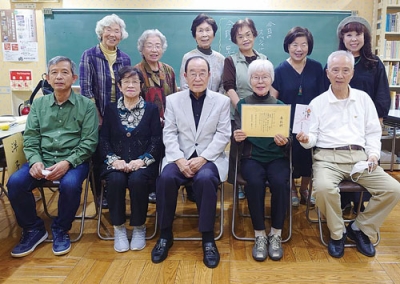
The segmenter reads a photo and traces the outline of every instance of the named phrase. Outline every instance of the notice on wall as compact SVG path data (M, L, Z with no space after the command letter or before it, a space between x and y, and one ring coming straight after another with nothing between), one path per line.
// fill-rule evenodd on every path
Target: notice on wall
M35 10L23 9L21 10L0 10L1 26L1 38L3 54L3 61L16 61L21 62L38 61L38 45L36 23Z
M32 89L32 71L30 70L10 70L10 86L12 90L17 91L31 91Z

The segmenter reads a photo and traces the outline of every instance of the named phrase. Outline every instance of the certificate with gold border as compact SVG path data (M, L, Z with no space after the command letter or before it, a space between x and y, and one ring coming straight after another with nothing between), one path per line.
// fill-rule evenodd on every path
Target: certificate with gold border
M242 129L248 137L273 137L277 134L280 134L286 137L289 137L290 123L290 113L291 105L270 105L248 104L243 104L241 117Z

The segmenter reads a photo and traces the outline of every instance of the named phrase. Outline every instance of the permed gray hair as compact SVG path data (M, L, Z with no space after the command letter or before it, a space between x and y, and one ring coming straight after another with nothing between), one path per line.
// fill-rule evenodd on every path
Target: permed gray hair
M266 72L270 75L271 79L271 84L273 83L274 79L274 69L273 65L269 60L265 59L257 59L250 63L249 67L248 68L248 79L250 82L251 77L253 74L253 73L261 71Z
M157 29L148 29L150 30L145 30L139 38L137 44L137 48L141 55L144 48L145 41L146 41L148 37L153 36L157 36L160 38L162 46L163 52L163 54L166 50L168 45L167 46L167 41L165 36Z
M354 64L355 62L354 57L351 52L343 50L333 51L328 57L327 62L327 69L329 69L332 61L335 57L341 56L345 56L348 57L351 63L351 66L353 70L354 68Z
M48 64L47 65L47 72L49 75L50 68L52 65L56 65L58 63L62 61L66 61L70 63L72 75L75 75L76 65L72 60L67 57L63 56L56 56L49 60Z
M99 40L101 41L103 33L105 27L109 27L112 24L117 24L120 26L121 30L121 40L125 39L129 36L126 30L126 25L124 21L118 16L115 14L110 15L106 16L97 22L96 25L95 31Z

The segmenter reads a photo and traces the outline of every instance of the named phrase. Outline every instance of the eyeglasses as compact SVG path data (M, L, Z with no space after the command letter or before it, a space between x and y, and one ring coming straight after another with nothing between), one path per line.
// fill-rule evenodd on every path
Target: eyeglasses
M253 39L253 35L252 32L247 32L246 34L242 35L237 35L236 39L240 41L243 41L245 37L246 38L249 39Z
M201 79L205 79L208 75L208 73L204 72L197 73L193 72L189 72L191 73L188 73L188 77L191 79L196 79L198 77Z
M140 81L134 80L123 80L122 82L121 80L121 85L128 86L132 84L133 85L141 84L140 83Z
M269 76L251 76L251 80L257 82L259 82L261 78L261 82L262 81L265 82L269 81L272 78Z
M308 48L308 44L306 43L301 44L293 43L289 45L291 49L297 49L299 46L301 49L305 49Z
M157 50L161 50L162 49L162 45L160 44L154 44L156 45L150 44L145 44L145 45L144 47L149 50L153 50L153 49Z

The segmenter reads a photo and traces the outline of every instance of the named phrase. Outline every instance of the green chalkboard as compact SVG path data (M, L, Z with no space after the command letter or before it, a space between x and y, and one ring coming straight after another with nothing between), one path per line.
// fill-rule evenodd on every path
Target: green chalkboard
M126 23L129 37L120 43L119 48L129 55L133 65L141 61L141 57L137 49L137 40L144 30L157 28L167 37L168 47L161 61L171 65L179 79L179 71L183 55L196 47L196 43L191 34L190 28L193 20L199 13L204 12L213 17L218 25L218 31L211 47L226 56L237 52L237 46L230 41L230 31L232 26L237 20L247 17L253 19L259 34L255 43L255 49L268 56L269 60L276 66L288 57L283 48L283 40L289 29L295 26L300 26L308 28L314 36L314 50L310 57L325 65L328 54L337 49L336 29L339 22L344 18L351 15L351 11L222 11L174 10L149 10L109 9L105 10L93 9L54 9L51 14L44 14L46 53L47 60L58 55L63 55L70 58L78 64L83 51L97 44L98 40L95 31L96 22L105 16L114 13L120 16Z

